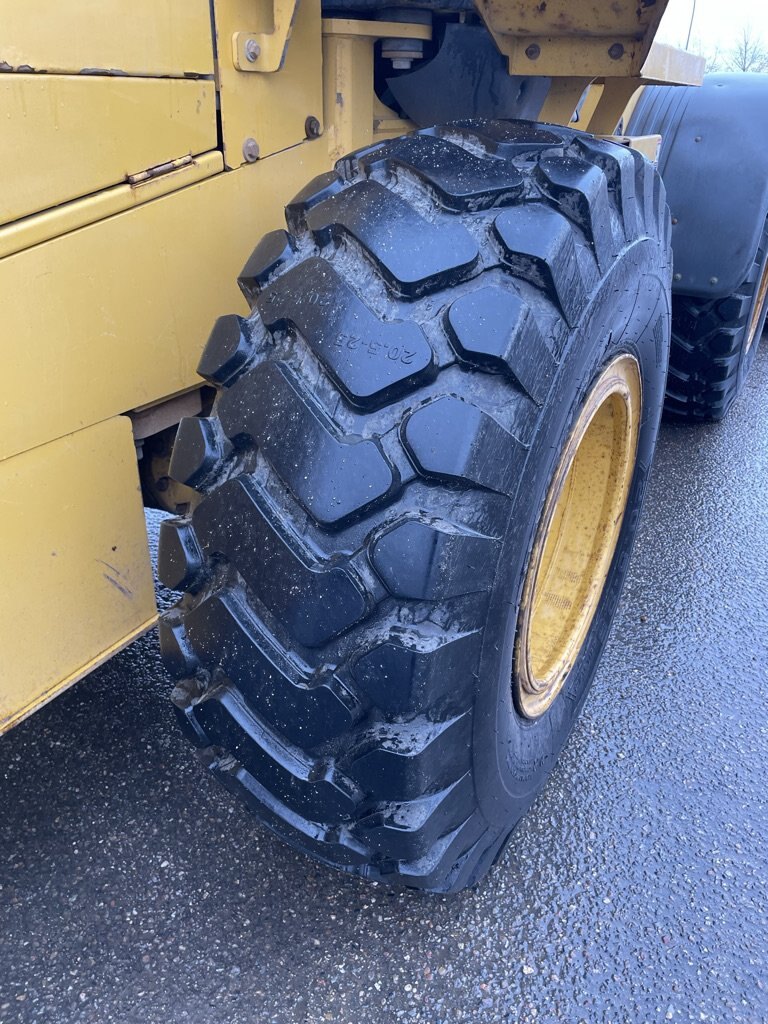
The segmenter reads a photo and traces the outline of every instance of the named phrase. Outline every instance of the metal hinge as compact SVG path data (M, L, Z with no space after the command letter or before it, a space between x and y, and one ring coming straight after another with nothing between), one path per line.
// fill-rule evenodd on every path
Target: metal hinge
M127 180L130 185L136 185L191 164L193 160L192 154L189 154L179 158L159 164L137 173L127 175Z

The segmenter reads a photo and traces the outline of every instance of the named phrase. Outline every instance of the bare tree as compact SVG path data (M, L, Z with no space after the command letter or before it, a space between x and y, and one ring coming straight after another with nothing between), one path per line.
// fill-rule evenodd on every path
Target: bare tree
M694 37L686 47L688 51L697 55L705 58L705 73L712 73L723 69L723 56L719 46L715 46L714 50L705 47L699 37Z
M768 72L768 50L764 45L760 37L755 34L751 26L745 25L742 30L741 36L735 46L729 51L726 61L726 66L729 70L745 72Z

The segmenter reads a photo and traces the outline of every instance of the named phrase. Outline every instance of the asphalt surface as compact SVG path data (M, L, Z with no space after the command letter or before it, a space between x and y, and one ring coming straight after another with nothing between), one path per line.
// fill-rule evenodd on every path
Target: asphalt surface
M649 1022L662 1021L763 1022L768 1020L768 757L768 343L763 344L745 393L725 425L687 429L664 427L629 583L590 699L556 772L493 875L475 891L450 899L395 892L334 874L281 845L205 774L179 736L166 699L171 685L160 664L153 632L16 729L0 745L0 1020L119 1024L362 1022Z

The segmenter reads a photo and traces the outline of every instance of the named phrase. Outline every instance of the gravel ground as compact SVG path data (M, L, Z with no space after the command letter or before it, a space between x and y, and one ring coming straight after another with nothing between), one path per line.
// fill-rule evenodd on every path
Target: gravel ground
M625 596L591 698L549 786L518 830L500 867L477 890L452 899L394 892L332 873L284 847L204 774L178 734L167 700L170 684L159 663L156 635L150 634L13 731L0 746L0 1020L119 1024L362 1022L610 1022L703 1021L753 1024L768 1020L768 813L768 343L760 351L746 393L725 425L693 429L663 428L652 486Z

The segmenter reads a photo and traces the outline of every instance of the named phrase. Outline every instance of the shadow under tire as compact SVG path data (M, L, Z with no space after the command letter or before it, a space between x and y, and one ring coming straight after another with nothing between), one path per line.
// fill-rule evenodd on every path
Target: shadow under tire
M173 697L183 726L209 770L290 845L347 872L436 892L455 892L477 882L499 856L510 833L542 787L577 717L592 681L626 573L661 414L669 344L669 216L660 178L640 154L568 129L513 121L470 121L422 131L356 152L307 186L286 208L287 231L272 232L260 242L239 277L252 314L219 318L200 362L200 372L220 389L211 414L181 423L172 459L171 475L202 494L190 516L163 522L159 556L161 581L186 593L160 625L165 665L178 681ZM643 412L637 415L624 509L584 638L567 660L544 712L522 703L516 652L523 593L548 496L589 397L618 363L634 366ZM613 412L608 409L601 428L610 441Z
M742 390L756 353L765 324L768 311L768 218L747 278L732 295L710 301L684 295L673 295L672 337L669 374L664 416L671 421L697 422L722 420Z

